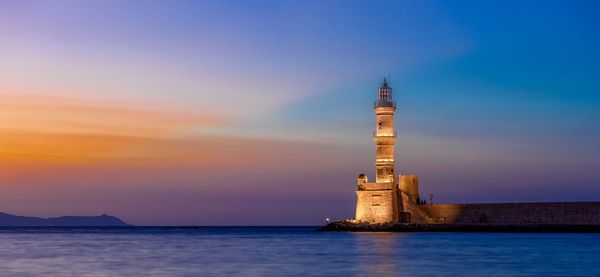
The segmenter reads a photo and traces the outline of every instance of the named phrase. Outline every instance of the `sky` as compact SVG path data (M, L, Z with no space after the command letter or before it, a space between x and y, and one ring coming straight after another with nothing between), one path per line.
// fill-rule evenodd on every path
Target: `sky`
M111 214L135 225L321 225L325 218L342 219L354 217L356 178L362 172L374 179L373 102L383 77L389 77L398 107L396 114L396 172L419 175L421 195L434 194L434 202L461 203L539 201L600 201L600 4L596 1L132 1L34 1L0 0L0 212L31 216L90 215Z

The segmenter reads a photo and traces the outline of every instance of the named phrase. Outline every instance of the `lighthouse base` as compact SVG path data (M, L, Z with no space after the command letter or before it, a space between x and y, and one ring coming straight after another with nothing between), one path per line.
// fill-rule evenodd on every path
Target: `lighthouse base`
M384 223L390 223L397 222L397 208L395 204L397 201L397 196L392 184L386 184L366 183L361 185L361 189L357 190L356 220L360 222L373 223L379 224Z

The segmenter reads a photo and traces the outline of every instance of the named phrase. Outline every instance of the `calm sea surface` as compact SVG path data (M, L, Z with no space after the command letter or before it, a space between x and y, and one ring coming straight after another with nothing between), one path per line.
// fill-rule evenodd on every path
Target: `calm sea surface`
M241 227L203 227L198 229L184 228L124 228L118 229L82 228L0 228L0 276L264 276L494 276L600 276L600 234L482 233L332 233L316 232L310 227L259 228Z

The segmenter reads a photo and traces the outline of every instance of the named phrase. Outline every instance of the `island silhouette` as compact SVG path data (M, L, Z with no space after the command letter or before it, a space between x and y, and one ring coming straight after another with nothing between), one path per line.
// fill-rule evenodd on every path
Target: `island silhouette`
M132 226L117 217L104 214L99 216L66 216L46 218L23 216L14 215L0 212L0 227L18 227L41 226L77 227L109 227Z

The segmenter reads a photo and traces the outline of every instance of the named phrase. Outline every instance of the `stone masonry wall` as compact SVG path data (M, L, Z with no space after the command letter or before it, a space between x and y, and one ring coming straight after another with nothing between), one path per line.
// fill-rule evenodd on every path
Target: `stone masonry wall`
M391 190L376 190L362 191L356 191L357 195L356 220L363 222L381 223L390 222L396 222L396 210L394 209L395 197L396 199L395 191Z
M413 216L413 223L482 223L505 224L600 224L600 202L550 202L546 203L505 203L483 204L461 204L405 205L404 208L410 212L421 216Z

